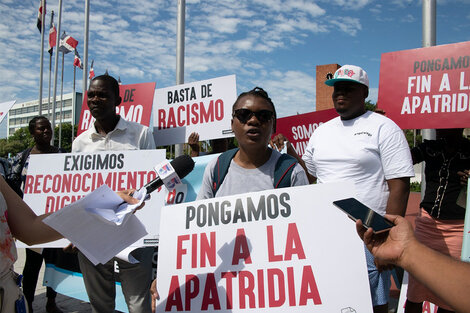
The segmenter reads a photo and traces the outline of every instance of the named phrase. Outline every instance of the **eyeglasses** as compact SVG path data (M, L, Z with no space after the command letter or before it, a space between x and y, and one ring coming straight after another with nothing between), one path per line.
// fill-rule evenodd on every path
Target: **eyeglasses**
M269 110L263 110L257 111L255 112L248 109L238 109L234 111L232 116L237 118L240 122L244 124L248 122L252 117L254 115L260 123L266 123L270 121L273 117L274 116L274 112Z

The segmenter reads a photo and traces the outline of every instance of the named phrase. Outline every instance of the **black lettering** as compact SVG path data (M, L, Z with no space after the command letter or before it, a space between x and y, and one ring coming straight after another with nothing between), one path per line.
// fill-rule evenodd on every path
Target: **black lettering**
M69 166L69 162L71 157L69 154L69 156L65 156L64 165L64 171L68 171L70 170Z
M207 208L204 204L200 204L197 208L197 221L196 219L197 225L198 227L202 227L205 226L207 218Z
M252 221L254 217L254 221L258 221L261 215L262 220L266 220L266 212L265 197L266 196L262 195L259 200L257 208L255 208L255 207L251 198L252 197L248 197L247 200L248 217L248 221Z
M231 202L229 201L223 201L221 204L221 222L224 224L228 224L231 220L231 211L229 210L231 205ZM227 211L225 210L227 207Z
M287 193L284 193L280 194L279 200L280 204L285 208L280 210L281 216L285 217L289 217L291 214L291 208L289 204L288 202L287 204L287 200L290 200L290 195Z
M267 209L268 217L272 219L274 219L278 217L279 213L279 209L277 196L273 194L267 196Z
M208 226L217 225L219 225L219 202L214 202L216 203L209 203L208 208Z
M246 217L244 212L244 208L241 199L237 199L234 212L233 221L231 222L236 223L237 223L240 218L241 222L246 222Z
M192 220L194 220L195 216L195 207L191 206L187 206L186 211L186 229L189 229L189 225Z
M118 155L118 163L117 167L120 169L122 169L124 166L124 153L123 155L122 153Z

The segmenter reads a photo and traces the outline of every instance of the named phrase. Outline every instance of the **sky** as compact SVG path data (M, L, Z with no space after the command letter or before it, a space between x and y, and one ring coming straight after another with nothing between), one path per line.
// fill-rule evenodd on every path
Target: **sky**
M417 0L286 0L220 0L214 1L186 0L184 83L235 74L237 81L237 94L259 85L267 91L275 104L279 117L315 111L315 65L335 63L359 65L367 71L370 81L370 101L377 102L381 53L418 48L422 47L422 2ZM90 9L88 67L94 59L94 71L98 76L106 71L126 84L146 82L156 82L157 89L176 85L176 30L177 0L136 0L132 1L90 0ZM0 52L0 103L15 99L19 102L37 99L39 94L40 34L36 26L39 0L0 0ZM470 0L437 0L436 45L470 41ZM78 50L83 57L84 11L85 1L63 0L61 29L79 41ZM73 53L65 54L64 81L64 93L72 92L73 82ZM48 0L45 27L49 28L51 9L56 13L54 20L58 21L58 0ZM49 55L45 51L43 97L47 97ZM77 92L82 90L82 70L77 70ZM60 76L56 87L60 90Z

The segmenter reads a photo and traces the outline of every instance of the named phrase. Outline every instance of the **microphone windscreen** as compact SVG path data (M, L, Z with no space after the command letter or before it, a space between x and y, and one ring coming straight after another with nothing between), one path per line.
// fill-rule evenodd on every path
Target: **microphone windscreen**
M188 155L180 155L170 162L170 163L174 169L179 178L181 179L183 178L193 170L195 163L192 158Z

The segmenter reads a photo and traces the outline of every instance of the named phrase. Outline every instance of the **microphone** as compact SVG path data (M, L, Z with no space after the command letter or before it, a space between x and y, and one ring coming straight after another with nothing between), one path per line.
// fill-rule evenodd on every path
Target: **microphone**
M195 163L189 155L180 155L170 162L171 165L180 179L184 178L188 174L193 170ZM165 183L163 181L158 175L155 179L147 183L144 187L146 189L148 194L154 191L160 187Z

